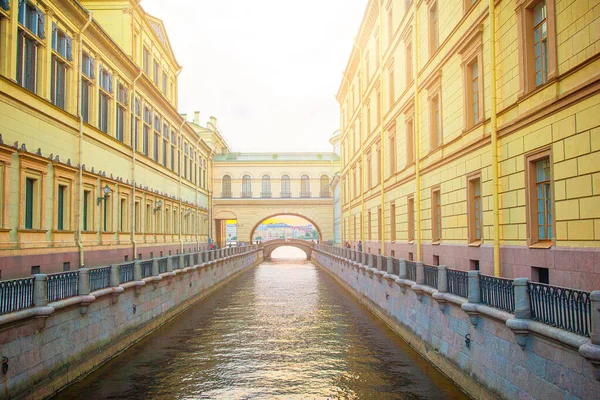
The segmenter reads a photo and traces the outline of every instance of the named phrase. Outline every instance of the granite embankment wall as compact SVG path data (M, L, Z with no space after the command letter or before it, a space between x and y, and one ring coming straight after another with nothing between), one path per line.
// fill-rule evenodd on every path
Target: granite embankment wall
M44 307L36 307L10 314L0 316L0 356L4 357L8 368L6 374L0 373L0 398L45 398L98 367L188 308L244 270L261 262L263 257L261 248L248 248L244 253L236 254L188 267L174 270L93 292L85 296L78 296L51 303Z
M507 399L562 399L566 400L583 399L600 399L600 382L596 376L598 364L594 365L598 357L600 346L592 345L589 338L534 322L518 319L512 314L479 304L471 303L465 298L439 292L435 289L389 274L387 271L320 250L315 249L312 253L312 260L327 271L427 359L476 399L502 398ZM594 303L592 307L596 313L599 304Z

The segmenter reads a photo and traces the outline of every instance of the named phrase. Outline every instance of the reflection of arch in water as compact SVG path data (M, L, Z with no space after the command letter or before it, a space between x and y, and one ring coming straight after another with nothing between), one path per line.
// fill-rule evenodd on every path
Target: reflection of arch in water
M321 230L317 224L312 220L301 214L293 213L277 213L279 214L274 214L266 217L261 220L255 224L250 233L251 240L253 240L255 231L259 226L263 224L263 222L269 219L282 216L294 216L299 217L304 219L308 222L313 225L313 227L317 230L320 240L323 236Z
M276 249L280 247L294 247L304 251L307 257L307 260L311 260L311 256L313 247L313 242L307 240L295 239L278 239L274 240L263 242L263 255L264 259L270 259L272 252Z

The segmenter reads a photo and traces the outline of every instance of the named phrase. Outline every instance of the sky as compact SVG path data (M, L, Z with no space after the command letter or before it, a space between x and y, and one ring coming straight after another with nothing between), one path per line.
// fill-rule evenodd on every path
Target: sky
M303 226L311 224L309 221L301 217L290 215L283 215L265 220L262 224L285 223L292 226ZM237 220L227 220L226 223L229 224L235 224Z
M339 106L335 98L352 48L353 39L357 32L368 0L179 0L175 2L160 0L142 0L142 6L150 14L163 20L178 63L184 67L179 77L179 112L188 114L190 120L194 111L200 111L201 126L213 115L218 119L217 126L233 151L332 151L329 139L333 132L339 129Z

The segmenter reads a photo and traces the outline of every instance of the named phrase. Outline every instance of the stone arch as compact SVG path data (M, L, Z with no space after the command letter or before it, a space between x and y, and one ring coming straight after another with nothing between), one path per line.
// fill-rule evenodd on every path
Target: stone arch
M263 255L264 259L270 259L273 251L280 247L292 247L297 248L303 251L306 255L308 260L310 260L312 255L313 243L305 240L297 239L290 239L288 240L278 239L265 242L263 242Z

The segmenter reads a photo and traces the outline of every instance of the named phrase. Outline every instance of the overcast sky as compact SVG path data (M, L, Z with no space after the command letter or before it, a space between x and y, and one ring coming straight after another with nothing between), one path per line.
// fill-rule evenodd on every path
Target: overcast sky
M175 2L160 0L143 0L142 5L147 12L163 20L178 62L184 67L179 77L179 112L188 114L188 120L196 110L200 111L201 126L213 115L218 119L217 126L234 151L332 151L328 141L332 133L339 128L339 106L334 99L368 0L179 0Z

